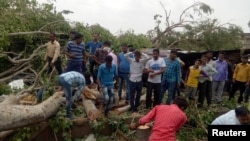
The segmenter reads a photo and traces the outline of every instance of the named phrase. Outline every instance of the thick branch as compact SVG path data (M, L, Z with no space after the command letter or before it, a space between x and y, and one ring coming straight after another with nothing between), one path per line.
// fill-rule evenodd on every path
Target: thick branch
M30 65L27 66L20 70L14 73L13 74L6 77L0 79L0 82L4 82L11 79L24 71L30 68L32 66Z

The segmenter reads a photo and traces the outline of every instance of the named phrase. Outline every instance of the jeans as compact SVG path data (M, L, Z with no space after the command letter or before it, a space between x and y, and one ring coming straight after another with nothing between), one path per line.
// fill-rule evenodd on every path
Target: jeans
M129 74L124 73L120 73L119 71L119 84L118 95L120 100L122 96L122 91L123 85L125 82L126 90L126 100L129 100L130 98L130 94L129 89L130 91L129 84Z
M72 117L71 112L71 102L72 92L71 85L65 81L63 77L59 77L58 80L59 85L63 87L64 92L66 99L66 116L67 118L71 118Z
M62 72L61 61L61 59L62 58L58 57L54 64L55 67L58 72L59 76ZM50 74L51 73L53 68L52 68L51 64L52 58L48 57L47 56L48 66L48 74Z
M215 101L220 103L221 101L222 103L222 96L225 83L225 81L217 81L213 80L212 85L212 101L213 101L217 100Z
M93 82L96 83L97 77L97 71L95 70L94 69L95 66L97 65L95 61L89 61L89 63L90 67L89 65L90 69L89 67L90 71L89 69L91 76L92 74L93 80Z
M162 80L161 87L160 101L162 102L164 95L166 90L168 89L168 97L166 103L167 104L171 104L171 103L173 99L174 92L176 87L177 82L167 82L167 80Z
M130 95L130 101L131 111L133 112L138 110L137 108L139 107L140 103L140 99L142 91L142 83L143 85L142 81L138 82L129 81ZM135 93L136 91L136 95L135 97Z
M106 115L109 111L112 105L114 98L113 86L104 86L103 84L102 88L103 94L103 104L105 109L105 113Z
M78 62L68 61L67 66L65 70L65 72L74 71L78 72L82 74L82 62Z
M146 97L146 108L148 109L152 107L152 91L154 94L154 98L153 107L157 105L161 104L160 98L161 90L161 83L154 83L148 82Z

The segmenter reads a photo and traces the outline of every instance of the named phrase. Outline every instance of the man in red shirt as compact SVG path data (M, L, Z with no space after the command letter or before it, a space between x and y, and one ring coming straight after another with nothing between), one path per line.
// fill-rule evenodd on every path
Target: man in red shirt
M151 134L149 138L149 141L176 141L176 132L186 123L187 119L187 117L184 111L187 107L188 106L187 102L184 98L176 97L171 105L158 105L153 108L148 114L141 118L140 119L138 123L134 123L130 125L131 130L132 129L136 129L139 125L144 125L154 119L154 123Z

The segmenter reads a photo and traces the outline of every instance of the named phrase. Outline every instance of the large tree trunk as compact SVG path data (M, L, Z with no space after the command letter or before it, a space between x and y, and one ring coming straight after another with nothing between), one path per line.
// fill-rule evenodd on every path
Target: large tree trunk
M62 102L65 102L65 98L62 97L62 92L56 92L56 93L45 101L39 104L34 106L22 105L10 105L12 104L6 105L0 105L0 131L4 131L18 128L37 123L45 120L55 114L58 110L59 109Z

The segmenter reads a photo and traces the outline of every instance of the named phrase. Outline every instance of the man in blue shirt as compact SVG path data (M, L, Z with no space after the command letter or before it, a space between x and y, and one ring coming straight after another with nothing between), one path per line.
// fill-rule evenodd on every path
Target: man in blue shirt
M95 33L93 35L93 39L92 41L88 41L85 46L86 50L89 50L89 60L90 70L89 70L93 78L95 84L96 82L95 83L96 79L96 74L94 74L95 72L94 73L94 68L96 65L96 63L93 58L96 50L97 48L101 48L102 47L102 43L98 40L99 38L99 34Z
M74 71L69 71L71 72L62 73L64 74L59 75L58 80L59 85L63 88L66 99L66 117L71 119L74 117L71 114L71 102L73 102L77 100L83 90L85 85L85 79L83 75L78 72ZM72 98L72 87L77 88L77 90Z
M128 51L128 47L126 43L124 43L121 45L122 51L123 52L119 53L118 58L118 71L119 83L119 87L118 92L119 100L123 99L122 98L122 90L124 82L125 82L126 86L126 103L128 103L130 98L129 89L129 79L130 65L129 63L124 56Z
M165 92L168 88L168 97L166 103L167 104L171 104L176 87L179 87L180 85L181 79L180 74L181 76L180 69L180 62L176 59L177 55L177 51L175 50L171 50L170 55L169 57L165 58L166 68L164 74L163 72L163 76L161 84L161 91L160 100L162 101Z
M98 85L100 89L101 92L102 90L104 100L103 104L105 109L104 114L105 112L105 116L107 116L113 102L114 98L114 94L113 90L114 86L114 76L117 80L116 67L113 63L112 65L112 56L109 55L105 57L105 63L101 64L98 69L97 82Z
M71 42L68 43L65 54L68 56L68 61L67 66L65 70L65 72L74 71L78 71L76 72L82 73L82 67L83 57L85 49L83 43L82 45L82 41L83 35L78 33L75 36L75 40Z

